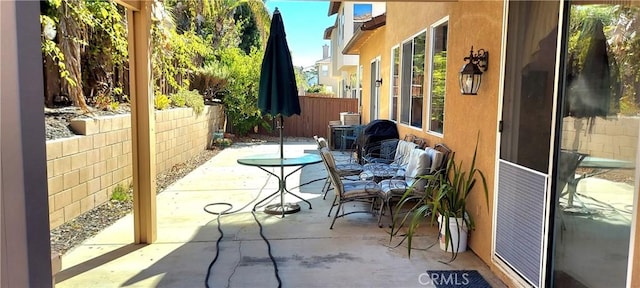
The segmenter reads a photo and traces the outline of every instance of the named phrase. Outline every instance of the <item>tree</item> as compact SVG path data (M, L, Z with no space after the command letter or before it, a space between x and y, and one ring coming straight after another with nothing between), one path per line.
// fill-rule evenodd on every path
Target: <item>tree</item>
M301 91L306 91L309 87L309 83L308 83L306 75L303 71L304 68L301 66L298 67L294 66L294 71L296 82L298 89L298 91L303 90Z
M83 90L86 95L93 96L94 100L98 96L106 98L108 102L119 101L125 101L126 97L122 87L126 85L123 80L128 80L128 71L124 69L128 66L128 53L127 32L123 20L125 12L124 8L118 6L114 1L88 1L85 5L93 17L94 21L94 25L87 27L87 41L89 44L85 50L82 63L82 71L86 71L83 75Z
M127 40L123 17L124 9L118 6L112 1L62 0L48 0L41 2L41 21L43 28L42 47L45 71L46 87L45 104L50 107L54 104L54 93L68 95L73 104L87 111L86 94L92 95L96 87L100 87L101 93L107 93L110 99L112 90L119 91L119 96L124 96L123 83L127 82L127 74L124 69L127 64Z
M262 49L261 32L259 28L258 28L256 20L254 15L248 4L249 3L244 3L239 6L234 15L235 21L240 24L240 41L239 46L246 54L250 53L252 48L254 47L258 49Z
M269 13L262 1L256 0L169 0L164 3L170 7L175 18L176 25L180 34L186 31L194 31L209 42L215 51L227 47L237 47L240 42L241 28L234 17L237 11L241 6L248 8L251 12L257 28L260 32L261 38L261 43L266 43L270 21Z
M235 133L241 134L245 134L250 131L256 126L261 125L268 128L268 124L263 119L260 111L257 105L260 73L263 54L262 50L253 49L250 54L246 54L240 49L236 47L231 47L220 51L220 62L214 65L223 65L228 73L228 87L229 95L224 100L226 112L229 117Z
M309 85L317 85L318 83L318 72L316 66L312 66L303 71L304 75L304 78ZM355 83L355 80L354 82L351 83Z
M74 106L80 107L84 111L88 111L82 88L80 84L82 79L81 62L81 54L86 38L86 26L82 19L88 17L88 12L82 0L63 0L57 11L60 15L59 32L62 36L59 43L62 52L64 56L64 62L70 76L62 79L63 89L68 95Z

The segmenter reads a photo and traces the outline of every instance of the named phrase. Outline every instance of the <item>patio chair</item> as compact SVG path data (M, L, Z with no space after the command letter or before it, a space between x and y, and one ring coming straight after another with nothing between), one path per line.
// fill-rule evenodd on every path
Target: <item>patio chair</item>
M398 179L390 179L384 180L379 183L382 190L386 208L391 212L390 203L391 199L395 197L397 198L401 197L406 193L407 189L411 189L410 197L420 198L424 196L427 180L421 177L423 176L435 173L439 169L442 164L442 153L428 146L425 150L415 149L411 151L409 163L406 169L398 170L399 174L402 173L402 178Z
M413 142L416 137L414 134L412 134L408 133L410 134L405 134L405 136L403 138L404 141L409 142Z
M578 167L587 154L577 152L568 150L561 150L558 163L557 182L557 193L559 193L561 198L567 196L567 208L571 208L572 202L576 192L576 187L579 179L576 179L576 171ZM567 187L566 191L564 191L565 186Z
M415 144L421 149L422 149L428 146L428 144L426 140L422 138L420 138L413 134L406 134L403 139L404 141L411 142Z
M349 159L348 163L342 163L336 164L336 168L341 178L346 178L352 176L358 176L363 171L363 167L359 164L352 162L353 159ZM323 148L329 149L327 141L323 137L313 136L318 145L318 150L320 153ZM328 176L322 188L323 200L325 200L329 190L331 190L331 182ZM326 161L324 161L324 157L321 152L320 154L323 159L323 162L328 172L328 168L326 166Z
M321 155L325 161L329 176L334 187L335 193L334 203L337 207L330 228L333 229L336 219L355 213L369 213L374 214L373 210L376 200L380 200L380 204L378 221L378 225L381 226L381 219L384 202L382 199L382 191L379 185L372 181L355 181L343 182L338 172L333 154L326 148L321 148ZM368 211L356 211L344 212L344 203L357 202L367 203L371 205ZM339 212L343 209L342 213Z
M392 163L382 163L378 162L368 163L363 165L363 172L359 177L364 180L369 180L379 178L390 178L388 177L380 177L384 175L389 175L392 177L396 175L399 169L406 168L409 162L409 156L412 150L413 150L419 147L414 143L403 140L399 140L397 145L393 159Z
M449 157L452 152L450 148L449 148L443 143L439 143L434 146L434 149L442 153L442 157L441 164L439 168L439 170L445 170Z
M371 143L364 149L368 152L362 156L364 164L371 163L383 163L388 164L393 162L397 153L398 143L401 141L397 139L387 139L382 141Z

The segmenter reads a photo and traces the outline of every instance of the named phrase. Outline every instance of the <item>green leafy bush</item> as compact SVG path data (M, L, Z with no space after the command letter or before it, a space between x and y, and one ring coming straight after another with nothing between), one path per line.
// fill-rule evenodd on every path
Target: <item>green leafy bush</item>
M200 114L204 109L204 97L200 94L198 90L179 90L181 91L171 94L170 94L169 98L174 106L181 107L191 107L196 114Z
M109 109L112 111L118 110L119 106L120 103L116 101L114 101L109 104Z
M152 53L153 73L155 83L162 85L168 84L168 86L177 89L187 89L189 86L189 77L190 71L194 71L202 63L202 59L210 57L211 49L206 40L201 37L194 31L184 31L181 33L163 26L152 25L153 49ZM182 78L182 82L177 80Z
M328 91L324 85L320 85L316 84L306 89L306 92L312 93L325 94L333 94Z
M199 115L204 109L204 98L199 94L198 90L193 90L189 91L182 91L185 92L186 107L191 107L194 111L195 113Z
M226 91L228 85L229 73L227 67L221 65L209 64L194 71L195 72L191 75L190 90L197 90L203 94L206 100L211 101L215 98L216 93Z
M162 110L169 108L170 106L171 101L170 100L166 95L159 93L157 93L154 99L154 105L155 109Z
M181 92L170 94L169 99L170 99L172 104L177 107L185 107L186 105L186 99L185 94Z
M224 98L226 112L229 117L235 133L242 135L252 131L255 126L261 125L269 129L268 123L265 122L257 106L258 97L259 81L263 52L254 49L249 55L245 54L241 49L232 47L220 51L220 62L216 65L223 65L229 72L227 91L228 89L229 95Z
M129 196L128 192L123 185L119 184L114 187L111 197L111 201L125 202L129 200Z
M114 101L113 101L112 97L106 94L100 94L95 97L94 102L95 100L95 107L100 110L107 111L109 110L116 110L118 106L117 106L113 109L113 103L118 103Z

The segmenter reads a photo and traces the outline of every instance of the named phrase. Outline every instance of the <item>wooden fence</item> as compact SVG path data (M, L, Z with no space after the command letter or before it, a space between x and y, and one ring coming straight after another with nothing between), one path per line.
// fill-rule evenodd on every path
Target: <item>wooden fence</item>
M289 117L285 117L284 124L284 135L294 137L312 137L316 135L327 138L327 129L329 121L340 120L340 112L357 112L358 108L358 103L357 99L349 98L334 98L307 96L300 96L301 115L296 115ZM277 135L278 132L275 128L269 135ZM260 133L267 133L261 130Z

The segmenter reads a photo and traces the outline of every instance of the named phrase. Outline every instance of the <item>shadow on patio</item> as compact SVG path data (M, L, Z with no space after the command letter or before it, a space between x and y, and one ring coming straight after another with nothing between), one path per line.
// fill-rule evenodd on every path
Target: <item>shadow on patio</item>
M256 154L275 153L279 150L276 144L249 145L235 144L159 194L157 199L158 235L156 243L148 245L133 245L133 218L129 215L62 257L63 269L57 276L57 287L203 287L209 265L216 254L216 241L220 235L216 227L216 217L203 211L205 204L216 202L231 202L237 209L276 190L278 185L275 179L257 168L238 165L235 159ZM313 209L302 203L300 212L282 218L257 211L256 216L264 227L264 234L269 239L284 287L434 287L419 283L419 277L428 270L478 270L493 287L504 286L482 261L471 252L461 253L456 261L447 266L437 261L448 261L449 255L435 246L425 251L414 251L410 260L404 247L390 248L387 230L376 226L377 217L365 214L355 214L338 219L333 230L329 230L331 219L327 215L333 193L329 193L327 200L322 200L321 191L323 180L292 190L312 203ZM261 239L258 226L251 215L252 203L240 212L220 218L224 237L220 244L219 258L211 270L209 281L210 287L276 287L277 283L265 242ZM324 166L320 163L306 167L289 178L290 187L326 176ZM285 153L315 152L315 143L309 142L286 142ZM415 240L415 245L424 247L435 241L437 229L427 226Z

